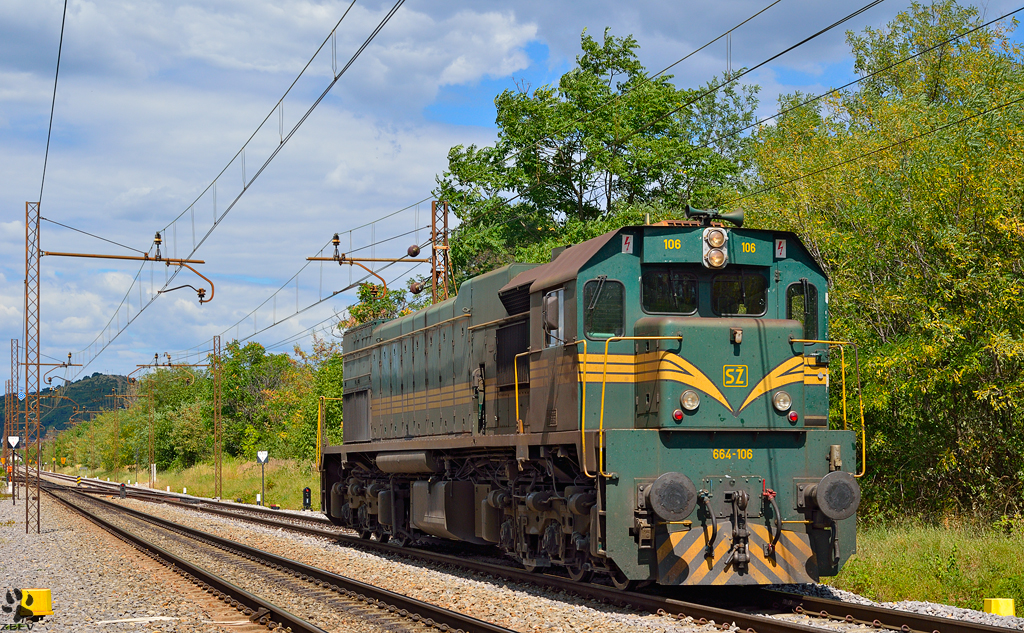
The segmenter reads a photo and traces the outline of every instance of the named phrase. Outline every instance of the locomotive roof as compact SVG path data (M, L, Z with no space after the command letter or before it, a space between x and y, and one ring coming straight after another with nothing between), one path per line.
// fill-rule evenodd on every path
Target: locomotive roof
M654 225L626 226L566 248L552 261L523 272L512 279L499 290L499 295L506 295L515 291L531 293L553 287L576 278L580 270L610 241L623 229L647 229L653 227L676 226L675 224L661 223ZM799 237L793 232L768 230L764 232L793 239L800 249L804 249ZM824 275L823 269L811 258L810 265ZM749 231L759 229L745 229Z
M579 270L611 240L621 229L616 229L600 236L569 247L564 250L551 262L526 271L518 275L499 290L499 294L530 285L530 292L537 290L554 286L577 277Z

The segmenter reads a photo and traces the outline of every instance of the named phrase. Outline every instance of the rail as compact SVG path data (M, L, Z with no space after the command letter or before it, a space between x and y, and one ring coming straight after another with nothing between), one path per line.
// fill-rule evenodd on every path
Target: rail
M249 546L238 541L222 537L104 500L93 498L95 502L104 507L162 528L175 531L194 539L236 552L251 560L280 570L294 573L301 579L318 583L322 586L335 586L366 598L366 602L392 611L407 612L415 620L437 623L436 628L451 631L459 630L469 633L515 633L509 629L440 606L372 585L291 559ZM291 615L278 608L278 614ZM303 621L292 616L298 623ZM311 630L296 628L292 630Z
M839 346L841 361L842 407L843 427L844 431L848 429L847 410L847 399L845 347L849 346L853 349L855 357L855 366L861 430L861 472L853 474L856 479L862 477L866 471L866 428L864 416L864 409L859 368L859 352L856 344L849 341L840 341L809 339L790 339L790 343L813 344L822 344L830 346Z
M229 596L255 613L273 618L273 622L284 626L297 633L326 633L324 630L292 614L286 610L242 589L205 569L194 564L142 538L55 494L50 489L42 488L48 493L68 508L81 514L91 521L146 553L164 562L174 570L179 571L195 579L198 584L217 594Z
M602 385L599 418L598 440L599 444L598 457L598 474L603 477L614 478L613 474L605 472L605 465L604 456L605 448L604 443L605 435L603 421L604 421L608 358L609 346L611 342L628 340L633 341L650 341L673 340L681 342L684 338L680 336L614 336L605 340L602 376ZM585 419L581 425L585 427ZM583 377L586 381L586 373Z

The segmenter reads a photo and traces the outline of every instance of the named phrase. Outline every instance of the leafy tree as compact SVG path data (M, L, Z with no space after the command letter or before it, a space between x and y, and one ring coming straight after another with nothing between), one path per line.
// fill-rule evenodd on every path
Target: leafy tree
M1021 50L1009 37L1016 23L982 29L943 45L943 41L981 25L978 10L944 0L929 5L914 3L885 28L847 34L858 73L876 72L912 55L920 55L815 106L799 107L758 132L756 158L758 184L768 192L743 201L754 224L797 231L831 274L832 337L860 343L868 429L868 473L865 479L868 508L894 510L1005 512L1021 509L1024 486L1024 246L1024 175L1018 166L1024 154L1024 114L1019 107L998 107L1019 98L1024 85ZM802 103L801 94L782 98L783 107Z
M232 454L243 454L247 457L255 457L255 443L269 438L272 428L272 419L269 414L268 405L276 390L284 384L287 372L292 369L293 361L285 354L267 354L263 346L254 342L242 346L235 340L224 347L222 376L223 400L226 415L224 419L224 441L226 449ZM248 448L242 452L243 445Z
M341 331L360 324L375 320L386 320L405 315L427 306L430 302L429 277L419 276L406 281L410 288L415 284L420 284L423 291L411 297L402 289L392 289L385 292L382 286L370 283L360 285L358 292L359 303L348 307L348 318L340 320L335 327Z
M706 89L681 91L671 84L671 74L651 78L637 58L638 43L630 36L618 38L606 30L601 41L583 33L576 67L562 76L557 86L520 86L496 96L498 139L493 147L457 146L450 150L448 171L437 178L436 196L449 202L462 224L456 229L452 247L453 263L461 278L479 274L509 261L516 247L538 243L560 234L565 224L592 222L610 217L622 207L647 203L679 204L688 200L699 206L715 206L723 194L741 187L748 139L726 133L753 121L757 88L728 86L701 98Z

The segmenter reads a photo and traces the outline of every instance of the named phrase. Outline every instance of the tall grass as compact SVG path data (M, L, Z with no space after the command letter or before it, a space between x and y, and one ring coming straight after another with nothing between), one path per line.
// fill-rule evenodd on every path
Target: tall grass
M1018 520L1003 519L993 527L965 521L946 520L939 524L928 524L912 520L862 527L858 534L858 553L850 559L838 576L826 581L832 586L857 593L880 602L911 600L936 602L981 610L984 598L1013 598L1019 606L1024 604L1024 525Z
M308 486L311 490L312 508L320 510L319 474L313 465L307 462L271 459L265 466L265 490L264 505L276 504L288 509L302 509L302 490ZM222 497L227 500L239 500L246 503L256 503L256 494L261 492L261 469L259 464L225 456L222 466ZM213 463L202 463L186 469L161 471L157 473L157 488L164 490L168 485L173 492L182 492L186 487L189 495L211 497L215 494ZM114 482L135 483L140 479L145 482L149 479L145 470L122 469L115 471L81 469L80 473L72 467L57 470L68 474L109 479Z

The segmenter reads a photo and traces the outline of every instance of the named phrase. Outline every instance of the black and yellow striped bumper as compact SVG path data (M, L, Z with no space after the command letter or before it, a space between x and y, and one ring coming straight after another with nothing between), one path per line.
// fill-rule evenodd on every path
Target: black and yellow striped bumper
M731 521L718 521L718 535L713 557L705 558L706 548L711 536L711 526L693 525L689 530L658 534L655 541L658 567L658 583L665 585L752 585L817 582L817 562L807 534L783 529L774 555L765 557L763 547L771 541L771 532L762 524L747 523L750 534L747 547L751 561L742 573L735 570L733 564L725 565L732 543L731 537L732 527Z

